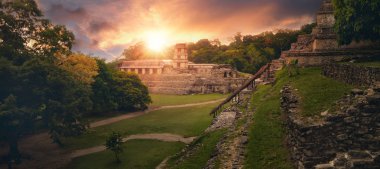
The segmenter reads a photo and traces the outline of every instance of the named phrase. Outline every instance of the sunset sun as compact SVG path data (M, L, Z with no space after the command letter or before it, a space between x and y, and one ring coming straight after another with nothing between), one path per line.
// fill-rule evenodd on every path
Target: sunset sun
M164 32L149 32L148 34L147 32L146 41L145 39L148 49L149 49L155 52L159 52L161 51L166 47L167 43L167 39Z

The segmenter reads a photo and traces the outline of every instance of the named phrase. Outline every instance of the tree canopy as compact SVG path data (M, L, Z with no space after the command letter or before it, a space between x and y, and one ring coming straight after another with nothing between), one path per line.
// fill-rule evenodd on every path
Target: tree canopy
M136 75L128 74L108 67L105 62L80 53L74 53L70 50L74 42L74 35L63 26L55 25L44 19L34 0L15 0L11 1L0 1L0 105L0 142L8 143L9 147L8 161L10 165L14 162L20 162L20 152L18 148L18 141L22 136L33 133L37 128L37 124L48 130L51 137L55 143L62 144L60 137L76 136L84 132L88 126L83 116L101 111L106 112L118 110L129 111L136 109L145 109L150 101L147 88L141 82ZM100 109L99 105L104 107Z
M221 45L220 41L216 39L211 41L207 39L202 39L195 43L188 44L189 60L198 63L210 63L229 64L235 67L237 70L248 73L254 73L262 66L274 59L278 58L282 51L289 50L292 43L296 41L298 35L311 33L312 29L317 24L313 23L302 26L300 30L280 30L264 32L257 35L246 35L244 37L241 33L237 33L234 37L232 42L228 45Z
M94 103L93 112L96 113L102 113L112 111L125 111L139 109L147 109L147 104L151 103L151 101L147 87L143 85L137 75L131 73L127 73L115 70L106 65L105 61L97 59L97 63L99 70L99 74L95 77L95 81L92 85L93 94L92 99Z
M122 52L123 59L128 60L148 59L168 59L173 57L174 49L173 47L166 48L166 50L160 52L156 52L149 50L144 42L139 42L135 44L130 46Z
M361 40L380 40L380 1L376 0L333 0L335 11L335 17L336 21L335 25L335 29L338 35L338 40L340 44L350 44L354 40L358 41Z

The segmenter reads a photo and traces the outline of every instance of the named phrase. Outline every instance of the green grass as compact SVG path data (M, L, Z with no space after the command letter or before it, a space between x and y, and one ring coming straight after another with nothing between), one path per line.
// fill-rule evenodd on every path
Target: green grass
M121 132L124 137L128 135L134 134L157 133L170 133L182 135L186 137L191 136L196 136L202 133L202 131L208 127L212 119L208 112L218 104L214 104L182 108L165 109L154 111L142 116L124 120L109 125L93 128L83 135L76 137L63 139L69 149L85 148L103 144L107 136L113 131Z
M194 103L197 103L209 101L221 99L227 97L227 95L221 94L204 94L184 95L165 95L151 94L152 102L151 106L163 106L178 105Z
M248 143L247 156L245 168L248 169L292 169L293 167L288 158L288 151L284 143L285 132L283 126L282 116L280 108L280 91L285 84L289 84L298 90L297 91L301 98L301 107L303 111L301 115L308 116L317 115L322 111L331 108L334 102L343 96L345 92L350 92L351 86L347 85L325 77L321 75L320 68L307 68L303 69L300 69L300 75L293 77L288 77L285 70L278 72L276 84L273 86L268 85L264 86L259 86L252 98L252 106L257 109L254 114L254 121L249 133L250 142Z
M257 91L253 96L253 105L256 109L254 115L253 124L250 130L249 135L250 140L247 147L247 155L245 167L247 169L291 169L293 168L291 163L288 159L288 153L287 149L284 144L285 131L282 125L281 114L279 102L280 97L279 92L281 87L279 83L279 85L273 88L270 86L260 86Z
M185 104L198 103L216 100L225 98L229 95L223 94L204 94L184 95L172 95L154 94L150 94L153 103L149 105L154 107L161 106L166 106L181 105ZM89 122L92 122L114 117L122 115L129 112L107 112L109 113L105 113L93 116L85 117Z
M177 142L173 143L164 142L152 140L132 140L123 144L124 152L120 155L122 163L116 163L113 152L107 150L102 152L92 154L74 159L66 168L69 169L154 169L158 165L167 157L173 155L177 152L181 150L185 145L182 143Z
M320 74L321 70L320 68L307 68L300 70L300 75L293 77L289 78L284 75L284 81L290 83L293 87L297 89L300 97L302 113L303 116L309 116L320 115L320 113L329 109L333 106L334 102L341 98L353 88L352 86L326 77Z
M211 155L214 150L216 145L223 135L224 135L225 131L223 130L219 130L214 132L205 134L194 143L189 146L201 146L197 148L197 151L189 157L179 163L179 164L175 165L175 161L178 160L179 156L174 157L168 160L167 165L168 163L168 168L173 169L200 169L204 167L209 159L210 159Z

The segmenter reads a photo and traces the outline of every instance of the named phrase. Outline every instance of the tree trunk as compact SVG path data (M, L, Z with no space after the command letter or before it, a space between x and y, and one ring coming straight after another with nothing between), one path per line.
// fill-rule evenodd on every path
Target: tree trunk
M8 169L12 169L12 164L14 161L17 165L18 164L21 162L20 156L21 157L18 147L18 140L17 136L10 136L9 143L8 141L9 146L8 159L7 158L8 162Z
M119 153L116 153L115 151L115 156L117 163L120 163L121 161L119 157Z

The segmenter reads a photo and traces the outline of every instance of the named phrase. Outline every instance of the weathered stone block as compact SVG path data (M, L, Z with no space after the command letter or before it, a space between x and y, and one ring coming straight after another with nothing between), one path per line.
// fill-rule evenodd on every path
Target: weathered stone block
M364 91L359 89L352 89L351 92L352 95L360 95L364 94Z
M370 159L371 157L371 155L364 151L352 150L353 151L349 151L348 154L349 155L351 159Z
M335 169L335 167L330 164L320 164L318 165L317 165L313 168L318 169Z
M337 103L344 111L332 114L327 114L321 122L319 118L317 123L313 123L312 119L298 117L289 111L289 100L295 96L289 87L282 92L287 94L282 96L284 101L281 106L283 111L288 113L288 117L286 123L288 142L289 147L290 145L292 159L296 159L297 162L302 163L297 165L306 168L311 168L319 164L326 164L333 159L338 152L350 152L346 159L343 155L345 161L341 165L337 162L333 167L338 168L351 168L353 161L350 159L357 160L356 166L365 167L376 167L380 168L380 164L376 165L372 162L367 163L365 160L369 159L369 155L366 151L380 151L380 127L379 116L376 112L379 106L375 105L368 105L373 101L367 102L368 97L379 95L378 93L371 95L365 95L361 92L355 95L347 96ZM367 150L365 151L349 151L353 149L358 150Z

